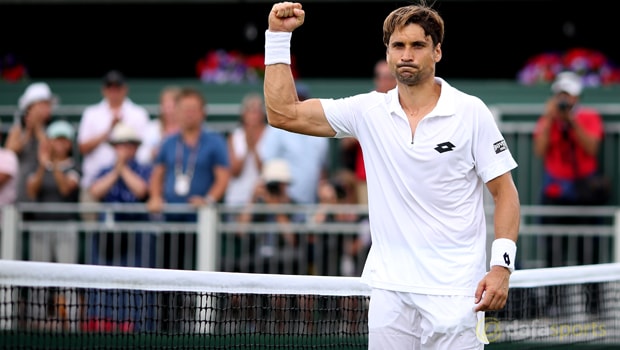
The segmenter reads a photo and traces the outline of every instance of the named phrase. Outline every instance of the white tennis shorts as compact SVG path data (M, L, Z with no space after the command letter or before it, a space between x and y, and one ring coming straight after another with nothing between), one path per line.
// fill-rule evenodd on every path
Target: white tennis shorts
M369 307L369 350L385 349L398 350L482 350L488 342L484 330L484 312L473 312L474 297L429 295L399 292L380 289L372 289Z

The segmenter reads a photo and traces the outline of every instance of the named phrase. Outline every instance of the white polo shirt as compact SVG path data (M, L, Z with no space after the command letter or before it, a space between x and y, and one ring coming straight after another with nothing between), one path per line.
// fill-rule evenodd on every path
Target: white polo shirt
M78 143L82 143L100 135L109 129L113 118L113 114L108 102L105 99L98 103L87 107L84 111L80 120L77 138ZM91 152L83 157L82 162L82 169L81 188L88 189L101 169L112 164L115 160L115 154L112 146L104 141ZM122 117L122 121L130 126L142 137L151 117L145 107L136 104L127 97L121 107L120 113Z
M366 169L369 201L369 214L372 244L361 279L372 287L398 291L439 295L459 295L472 296L479 281L486 272L486 227L483 203L484 183L517 167L489 109L480 99L457 90L440 78L435 78L442 86L440 98L435 108L419 122L413 137L407 117L399 103L397 87L386 94L372 92L340 99L321 99L327 119L337 133L336 137L355 136L361 144Z

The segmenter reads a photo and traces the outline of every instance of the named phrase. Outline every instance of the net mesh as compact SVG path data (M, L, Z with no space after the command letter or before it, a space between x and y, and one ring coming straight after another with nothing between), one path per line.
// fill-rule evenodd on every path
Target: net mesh
M7 349L322 349L367 349L368 330L367 315L370 290L354 277L272 275L152 269L12 261L0 261L0 348ZM508 303L502 311L486 312L485 322L478 325L478 333L485 332L490 343L485 349L616 349L620 347L620 264L602 264L586 266L515 271L511 279L511 289Z

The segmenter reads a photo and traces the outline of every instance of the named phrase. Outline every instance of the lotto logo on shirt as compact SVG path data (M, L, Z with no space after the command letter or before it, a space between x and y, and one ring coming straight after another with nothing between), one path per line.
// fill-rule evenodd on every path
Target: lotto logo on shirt
M494 144L494 149L496 154L498 154L506 150L507 150L507 145L504 139L495 143Z

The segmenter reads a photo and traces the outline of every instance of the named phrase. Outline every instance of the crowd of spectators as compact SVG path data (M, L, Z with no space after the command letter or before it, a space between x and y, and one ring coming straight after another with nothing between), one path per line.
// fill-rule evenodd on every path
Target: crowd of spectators
M353 174L341 169L348 177L330 175L329 140L287 132L268 126L262 92L249 92L241 101L238 126L227 132L211 131L206 125L208 100L198 88L179 86L164 86L159 94L159 114L151 116L145 107L131 100L129 84L122 72L113 69L104 75L101 85L101 100L85 107L77 124L52 115L60 100L46 82L34 82L27 87L18 101L19 114L0 150L0 199L3 204L24 203L51 204L40 213L29 213L23 220L59 221L45 232L29 232L28 260L79 264L78 251L88 250L83 262L87 264L185 269L183 260L196 255L196 239L194 234L182 232L165 232L163 251L155 251L155 237L150 232L100 231L87 233L83 248L78 241L78 230L72 227L71 222L132 222L151 221L191 223L197 222L197 207L215 204L244 208L239 215L224 218L233 223L271 222L281 226L269 234L257 233L238 234L236 242L248 241L254 250L240 257L236 270L248 272L328 274L327 264L339 266L341 257L357 253L343 235L324 235L334 237L336 244L322 242L320 232L306 237L296 234L287 224L307 222L356 222L362 220L359 216L344 217L322 212L311 218L293 214L258 214L250 212L253 204L357 204L356 182ZM96 292L83 297L89 307L84 312L88 320L80 327L89 331L132 331L148 325L138 324L131 313L115 315L119 319L111 320L114 308L126 308L131 302L126 295L111 301L112 295ZM135 213L124 210L112 213L96 211L99 203L143 204L145 209ZM54 204L61 203L79 205L80 210L55 212ZM309 87L298 84L299 99L311 97ZM44 309L26 311L44 321L48 311ZM167 211L172 204L188 205L186 211ZM156 266L157 253L166 256L164 266ZM359 273L359 268L344 268L347 275ZM64 296L59 295L54 303L66 303ZM315 254L318 249L326 250L320 255ZM344 183L345 177L353 182Z

